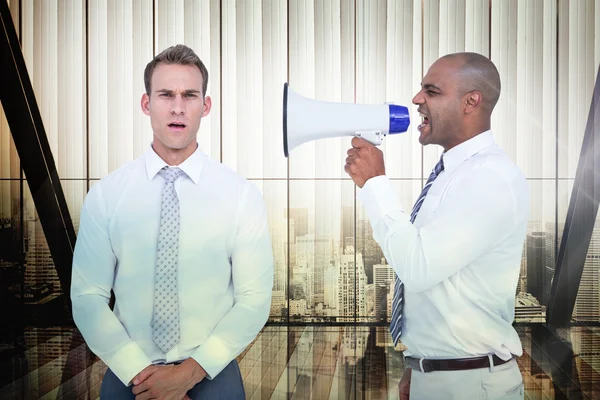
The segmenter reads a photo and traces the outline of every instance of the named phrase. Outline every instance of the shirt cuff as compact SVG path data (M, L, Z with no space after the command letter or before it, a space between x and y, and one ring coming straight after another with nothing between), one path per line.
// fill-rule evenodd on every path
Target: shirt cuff
M385 174L372 178L366 181L362 188L358 190L357 197L363 205L372 224L376 222L393 211L399 211L404 212L398 199L398 195L394 190L389 179Z
M232 361L230 348L220 339L216 336L210 336L207 340L193 352L191 356L205 371L208 379L212 380Z
M140 347L135 342L130 342L117 351L114 355L104 361L114 374L122 381L124 385L129 386L134 377L145 368L151 364L151 361Z

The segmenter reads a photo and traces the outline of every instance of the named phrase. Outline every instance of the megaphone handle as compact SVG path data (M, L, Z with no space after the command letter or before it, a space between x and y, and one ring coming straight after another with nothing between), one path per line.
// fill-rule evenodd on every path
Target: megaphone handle
M382 143L383 139L383 135L381 131L357 131L359 132L355 132L355 136L358 137L362 138L367 141L376 146L378 146Z

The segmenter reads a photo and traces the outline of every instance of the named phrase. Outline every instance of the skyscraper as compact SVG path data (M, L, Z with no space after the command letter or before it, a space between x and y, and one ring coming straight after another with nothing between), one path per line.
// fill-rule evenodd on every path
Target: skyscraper
M527 292L532 295L541 302L544 290L542 277L545 270L546 256L546 232L534 231L527 235Z
M52 292L62 293L61 287L51 254L46 241L45 235L38 219L27 221L25 226L27 234L29 238L29 247L26 256L25 281L25 286L30 287L39 284L50 284L50 288Z
M334 256L333 249L333 242L332 238L323 236L315 237L314 250L315 248L314 261L313 288L313 293L312 300L314 305L325 302L324 301L325 268L329 266L333 261Z
M555 255L556 253L555 248L556 244L555 240L556 236L554 223L546 223L545 240L545 264L542 273L542 293L540 303L548 307L552 283L555 271L556 262Z
M330 309L335 311L336 315L338 313L339 291L339 270L335 265L330 265L325 268L324 275L324 305Z
M393 291L395 279L395 273L391 266L385 263L385 258L381 258L381 263L373 266L373 280L375 287L375 313L376 321L386 321L388 317L388 309L391 309L391 302L393 298Z
M314 297L315 265L314 266L315 258L315 240L314 235L310 234L296 237L296 248L297 266L302 268L305 274L304 281L304 288L306 295L306 303L309 308L314 304ZM294 272L296 272L296 268L294 268Z
M355 211L354 207L345 206L342 207L341 234L341 241L340 239L341 246L344 250L348 246L355 246L354 239L355 241L355 232L354 225L355 217Z
M583 321L590 322L600 322L600 230L597 226L593 231L579 287L573 314L573 320L579 322Z
M366 316L366 290L367 278L365 273L361 253L355 253L353 246L347 246L341 258L341 266L339 278L340 282L339 287L339 302L340 316L343 316L342 321L353 321L355 317Z
M356 251L362 254L365 271L368 279L368 283L373 283L373 266L381 261L384 256L380 246L373 238L373 232L369 220L358 220L356 230Z
M294 231L296 236L303 236L308 234L308 209L304 208L290 208L288 217L290 221L294 221Z

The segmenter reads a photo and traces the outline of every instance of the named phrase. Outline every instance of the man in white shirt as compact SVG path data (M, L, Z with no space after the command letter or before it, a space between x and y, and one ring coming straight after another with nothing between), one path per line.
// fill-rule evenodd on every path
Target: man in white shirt
M385 173L382 151L364 140L353 138L345 169L360 188L358 195L368 214L375 238L397 275L390 329L395 344L400 338L405 347L405 370L399 388L401 398L426 399L473 399L484 398L523 399L523 381L515 357L522 354L521 342L513 326L516 290L529 210L528 186L523 175L510 158L495 143L490 130L491 113L500 95L500 77L494 64L484 56L473 53L459 53L442 57L433 64L422 82L422 88L413 99L423 120L419 127L421 145L436 144L445 149L410 213L405 212Z
M152 144L141 157L113 172L91 187L83 206L73 262L71 297L75 322L89 346L109 367L101 388L101 399L241 399L245 397L241 375L235 359L256 336L268 318L273 280L273 263L271 243L264 201L256 186L219 163L211 160L198 148L197 137L201 119L209 113L212 104L207 92L208 72L198 56L186 46L178 45L165 50L148 64L145 71L146 92L141 99L142 111L150 117L154 135ZM115 294L114 312L108 307L112 289Z

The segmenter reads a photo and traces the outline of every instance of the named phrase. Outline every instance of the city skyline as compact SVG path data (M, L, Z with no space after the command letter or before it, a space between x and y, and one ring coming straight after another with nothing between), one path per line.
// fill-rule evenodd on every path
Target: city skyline
M561 265L561 279L570 300L577 290L570 327L544 324L565 222L573 199L593 195L572 189L581 176L585 133L593 118L593 98L600 59L600 2L579 0L359 1L318 1L274 2L257 7L243 1L36 1L8 0L24 64L19 76L31 82L28 104L41 115L35 133L48 144L48 168L57 197L40 200L47 205L63 196L76 232L85 193L101 179L147 151L153 135L150 119L140 110L139 102L144 90L143 69L153 56L178 42L193 48L209 70L208 94L213 99L210 114L202 120L197 139L202 152L258 186L266 203L275 265L270 321L239 362L248 398L391 398L397 395L405 347L392 345L388 327L395 275L372 236L370 224L357 196L358 190L343 169L350 138L331 138L305 143L283 156L282 87L285 82L297 94L320 101L365 104L393 103L407 106L412 120L407 133L387 136L380 147L385 157L385 171L405 212L409 212L443 149L419 144L417 106L411 103L433 61L451 52L475 52L490 58L498 68L503 89L490 122L495 141L519 167L530 186L530 221L522 247L521 273L515 293L515 329L521 339L524 354L517 358L528 397L597 397L600 366L597 345L600 304L600 224L596 223L584 265ZM7 309L8 328L0 342L9 372L1 374L0 397L97 397L105 366L87 347L76 327L68 326L69 311L57 275L57 268L64 283L70 266L54 266L30 191L39 199L40 187L26 180L42 170L28 167L28 147L16 149L13 139L32 133L10 125L0 104L0 299ZM573 241L566 254L574 254L581 227L574 223L567 231ZM578 289L570 284L582 272ZM46 228L55 221L44 218ZM382 326L359 326L363 322Z
M271 321L287 320L321 322L329 321L344 322L352 321L389 323L395 275L372 236L370 224L355 207L343 206L337 218L331 217L327 226L321 224L319 236L314 234L320 224L317 220L318 211L305 208L282 209L279 213L270 210L270 215L279 215L278 222L270 221L275 269L271 310ZM560 246L562 224L556 225L550 222L530 221L524 243L520 278L515 297L515 322L544 322L553 276L556 251L555 246ZM62 293L54 265L34 209L26 208L24 215L24 288L32 288L43 294L55 297ZM596 228L593 234L572 318L574 322L600 322L600 228ZM15 245L18 221L5 218L0 236L5 250L9 226L13 236L9 241ZM3 271L9 268L8 260L16 257L4 257L2 261ZM13 285L11 292L19 288Z

